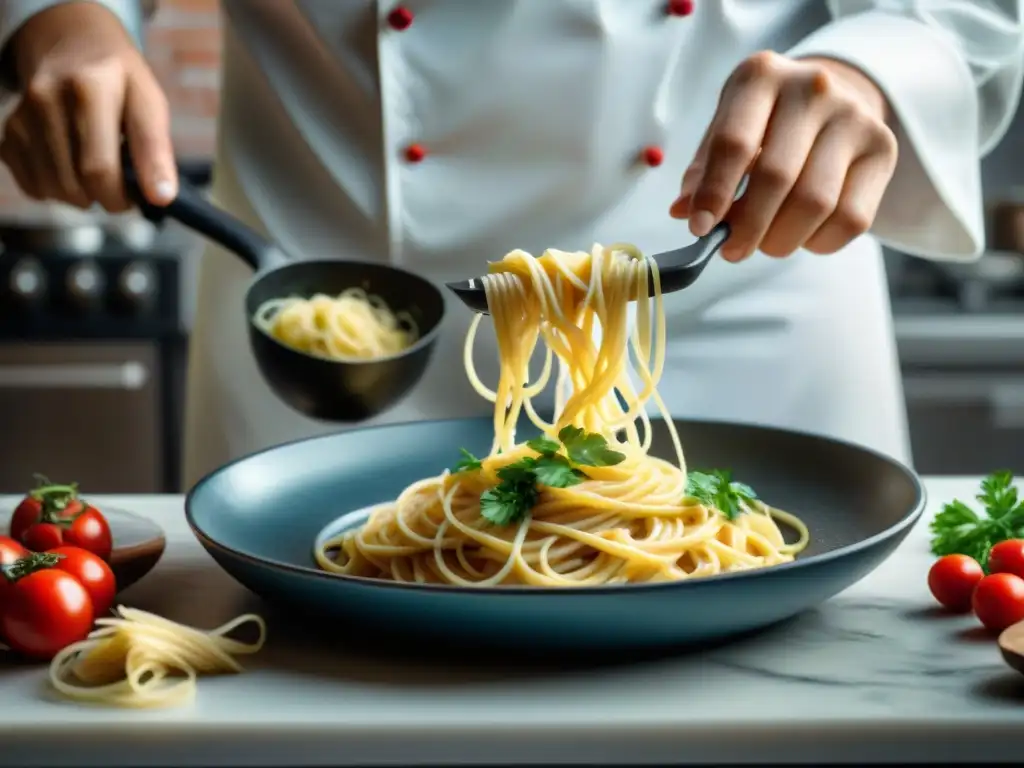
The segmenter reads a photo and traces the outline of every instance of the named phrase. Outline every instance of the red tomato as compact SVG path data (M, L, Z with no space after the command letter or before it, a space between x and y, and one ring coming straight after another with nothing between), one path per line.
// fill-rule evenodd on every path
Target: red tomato
M5 536L0 536L0 567L12 565L18 560L29 555L29 551L23 546L12 538Z
M43 552L62 545L64 540L63 531L59 525L52 523L38 523L29 527L22 536L22 541L29 550L36 552Z
M11 648L33 658L48 659L68 645L86 638L93 626L94 612L90 597L85 587L67 572L54 568L36 569L6 586L4 609L0 616L0 634Z
M12 516L11 525L11 536L33 551L43 552L65 544L85 549L104 559L109 559L112 549L112 538L108 522L96 508L78 498L76 486L45 485L32 491L19 505Z
M107 614L112 606L116 595L116 580L111 568L103 559L84 549L68 546L62 546L50 551L50 554L60 555L61 559L54 567L71 575L84 586L89 595L97 618Z
M988 560L988 569L990 573L1009 573L1024 578L1024 539L1011 539L1001 542L992 547Z
M42 501L27 495L19 504L13 512L9 528L10 536L18 541L22 541L27 530L40 519L42 512Z
M13 539L6 536L0 536L0 568L13 565L21 559L30 555L30 551ZM7 579L4 575L0 574L0 611L2 611L7 587L9 583Z
M37 474L36 479L39 485L26 495L13 512L10 524L10 536L18 541L23 541L24 535L30 527L39 521L43 515L45 505L53 509L61 509L70 501L77 498L77 488L75 484L68 485L52 484L43 476Z
M1024 620L1024 579L1010 573L998 573L987 576L980 581L975 588L972 601L974 613L985 627L993 632L999 632L1011 625Z
M984 577L983 569L973 558L959 554L943 556L933 564L928 575L928 586L936 600L949 610L964 612L971 608L973 592L976 586Z
M105 560L109 560L112 550L112 536L108 522L98 509L89 504L77 500L70 503L65 511L65 519L72 519L71 525L67 527L62 526L64 544L84 549L91 552Z

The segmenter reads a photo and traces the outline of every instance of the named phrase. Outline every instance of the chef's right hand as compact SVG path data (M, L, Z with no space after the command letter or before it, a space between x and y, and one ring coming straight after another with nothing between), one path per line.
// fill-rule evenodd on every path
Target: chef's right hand
M117 17L101 5L90 2L70 2L47 9L30 18L11 39L7 54L23 96L6 123L0 149L0 159L11 171L19 187L31 198L59 200L84 209L97 201L110 212L121 212L132 206L125 196L120 156L122 136L126 138L144 195L154 204L166 204L176 196L178 183L172 144L167 100L150 68Z

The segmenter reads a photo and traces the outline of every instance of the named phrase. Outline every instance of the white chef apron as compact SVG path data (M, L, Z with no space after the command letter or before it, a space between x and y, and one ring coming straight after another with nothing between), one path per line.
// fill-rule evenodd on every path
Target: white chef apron
M666 298L669 344L660 391L673 416L735 420L803 430L851 440L907 461L909 457L905 415L883 264L877 242L864 236L837 254L825 257L802 252L785 261L759 255L739 266L716 260L692 289ZM206 473L237 457L280 443L358 426L490 414L492 405L478 397L465 379L462 358L463 340L473 314L452 300L428 372L410 395L391 410L370 421L348 426L311 421L279 400L262 379L249 348L243 299L253 272L236 257L211 244L202 257L188 381L184 481L188 488ZM227 157L220 157L213 196L219 205L262 230ZM496 349L485 322L477 342L478 369L486 381L497 381ZM436 280L452 279L450 268L433 275L428 262L406 265ZM464 275L482 269L482 260L466 258ZM497 258L515 244L496 245L491 258Z

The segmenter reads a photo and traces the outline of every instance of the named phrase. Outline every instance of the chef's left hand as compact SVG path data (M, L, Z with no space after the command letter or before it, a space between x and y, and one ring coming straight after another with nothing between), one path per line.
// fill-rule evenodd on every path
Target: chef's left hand
M725 260L742 261L757 250L774 257L784 257L803 247L818 254L833 253L870 228L897 162L897 140L887 125L888 104L874 82L852 67L830 59L793 60L765 50L747 59L737 67L722 90L717 110L692 163L683 176L681 194L671 207L671 216L689 219L691 233L702 236L724 218L733 230L721 253ZM734 203L734 196L744 174L750 171L746 194Z

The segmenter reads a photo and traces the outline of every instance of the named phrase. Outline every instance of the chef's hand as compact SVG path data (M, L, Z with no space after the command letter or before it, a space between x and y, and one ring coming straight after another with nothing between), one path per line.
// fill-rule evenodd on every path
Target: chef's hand
M130 205L124 193L120 153L122 136L126 137L145 197L157 204L169 202L177 193L177 177L170 132L168 103L155 77L116 16L98 4L87 2L63 3L35 15L12 37L7 54L23 96L6 123L0 149L0 159L11 171L20 189L34 199L56 199L82 208L97 202L112 213L126 210Z
M736 263L758 250L772 257L784 257L803 247L818 254L833 253L870 228L897 162L897 141L887 125L888 102L873 82L853 67L828 59L793 60L765 50L747 59L737 67L723 88L716 113L691 164L684 174L680 196L671 207L671 216L689 219L691 233L702 236L723 219L729 222L733 231L722 251L723 258ZM744 174L750 171L747 192L734 204L734 196Z

